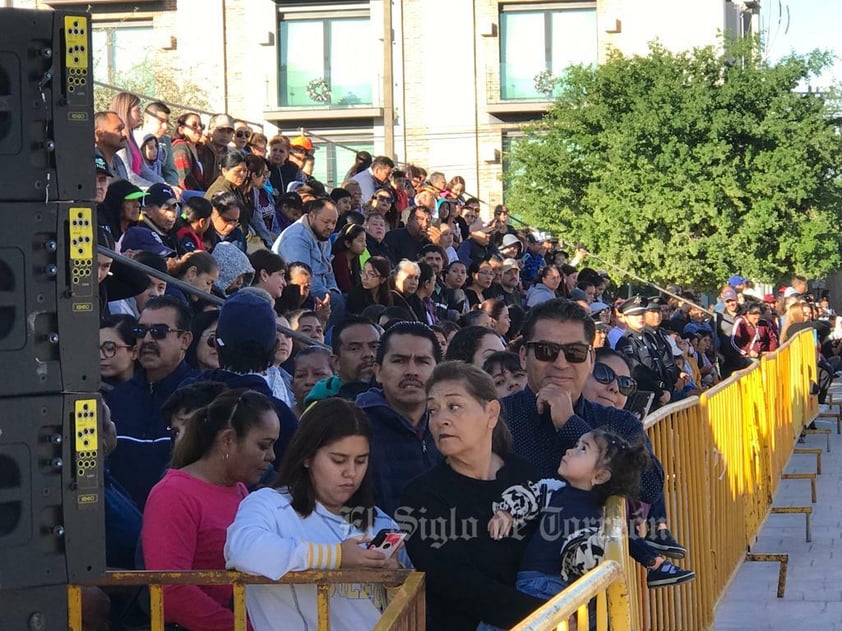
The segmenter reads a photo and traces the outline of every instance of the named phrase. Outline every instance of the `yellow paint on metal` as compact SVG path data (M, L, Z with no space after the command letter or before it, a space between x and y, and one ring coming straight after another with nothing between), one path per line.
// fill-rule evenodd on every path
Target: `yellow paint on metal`
M318 627L319 631L330 631L330 614L329 609L330 585L325 583L317 583L317 605Z
M82 609L81 586L70 585L67 592L68 600L68 631L83 631L82 620Z

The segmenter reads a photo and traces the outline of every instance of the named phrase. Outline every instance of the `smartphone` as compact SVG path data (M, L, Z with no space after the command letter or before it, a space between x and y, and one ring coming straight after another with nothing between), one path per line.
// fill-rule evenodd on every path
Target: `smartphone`
M370 550L376 550L382 552L388 560L391 557L406 537L408 533L399 530L389 529L384 529L379 531L373 540L366 546Z
M641 391L639 390L629 397L626 404L625 409L637 415L642 420L646 417L653 403L655 394L650 391Z

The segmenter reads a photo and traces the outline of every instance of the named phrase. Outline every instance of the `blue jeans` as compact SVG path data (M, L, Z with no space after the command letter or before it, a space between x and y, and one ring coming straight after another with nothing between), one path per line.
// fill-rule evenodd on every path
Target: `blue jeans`
M517 573L516 582L516 588L521 592L531 596L548 600L564 590L569 585L560 576L550 575L535 571L521 571Z

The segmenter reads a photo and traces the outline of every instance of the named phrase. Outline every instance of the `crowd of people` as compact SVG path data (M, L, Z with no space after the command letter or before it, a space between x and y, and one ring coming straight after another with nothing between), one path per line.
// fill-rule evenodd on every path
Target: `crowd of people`
M743 277L730 278L712 312L701 307L697 295L674 287L668 295L612 297L618 290L608 274L588 266L585 250L566 252L548 235L512 227L504 204L482 219L481 202L465 193L465 180L361 152L341 186L330 188L313 178L314 148L308 137L267 136L222 113L211 117L206 132L199 114L187 113L171 123L168 106L121 92L95 119L99 244L194 287L190 292L105 255L98 255L101 312L100 347L108 457L106 488L107 562L113 568L160 570L233 569L277 579L292 570L413 567L426 572L428 629L493 629L510 627L594 566L603 555L599 535L602 507L609 494L628 497L639 525L630 536L631 555L646 568L650 589L692 581L695 572L672 563L687 553L671 533L663 496L664 474L640 422L649 410L709 388L804 328L816 327L827 340L825 369L831 378L839 362L826 304L812 304L798 276L781 297L755 297ZM313 585L262 585L246 589L251 629L316 628L316 591ZM165 618L191 631L232 629L231 587L177 585L165 589ZM387 601L381 585L341 585L331 595L332 627L356 630L374 626ZM144 615L137 598L110 593L112 629ZM378 532L394 528L410 534L397 554L367 547ZM225 298L221 309L205 297Z

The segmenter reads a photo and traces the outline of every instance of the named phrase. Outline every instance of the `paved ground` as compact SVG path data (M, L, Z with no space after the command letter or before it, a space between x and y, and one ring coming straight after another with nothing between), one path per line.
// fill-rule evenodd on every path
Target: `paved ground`
M819 422L818 427L831 429L831 453L825 453L825 436L808 436L806 446L823 448L823 474L817 477L818 501L813 506L812 544L805 541L805 522L803 514L769 515L751 552L757 553L789 553L789 566L784 599L776 599L778 563L747 562L742 565L716 610L715 631L761 631L767 629L809 631L842 631L842 436L836 434L835 419L833 423ZM810 503L809 480L782 480L775 499L774 506L805 505ZM787 472L815 471L815 457L811 455L793 455L787 467ZM832 390L837 400L842 400L842 383L835 383Z

